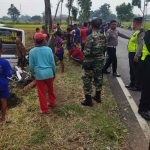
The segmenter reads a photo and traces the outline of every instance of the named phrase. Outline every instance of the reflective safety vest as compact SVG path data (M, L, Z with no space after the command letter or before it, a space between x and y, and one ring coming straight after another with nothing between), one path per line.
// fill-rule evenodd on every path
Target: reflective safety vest
M138 30L134 32L128 43L128 51L131 52L136 52L138 48L139 43L138 42L138 36L140 32L140 30Z
M150 53L147 48L146 44L144 44L142 52L142 56L141 60L143 60L144 61L147 55L150 55Z

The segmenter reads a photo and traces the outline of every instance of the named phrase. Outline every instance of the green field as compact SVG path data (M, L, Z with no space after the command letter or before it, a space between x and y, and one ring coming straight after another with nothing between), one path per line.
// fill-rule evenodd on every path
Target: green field
M127 28L127 26L132 25L132 22L121 22L124 24L124 28L128 29ZM146 22L146 25L145 23L144 27L147 31L150 27L150 22Z

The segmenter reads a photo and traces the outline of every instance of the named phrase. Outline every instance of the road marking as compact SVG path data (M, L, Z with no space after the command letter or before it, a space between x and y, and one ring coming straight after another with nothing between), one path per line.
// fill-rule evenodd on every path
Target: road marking
M148 140L149 143L150 140L150 129L147 123L138 113L138 108L134 100L129 92L125 86L125 85L122 79L121 78L117 78L118 82L120 85L123 91L123 92L125 95L134 113L143 131L147 140Z

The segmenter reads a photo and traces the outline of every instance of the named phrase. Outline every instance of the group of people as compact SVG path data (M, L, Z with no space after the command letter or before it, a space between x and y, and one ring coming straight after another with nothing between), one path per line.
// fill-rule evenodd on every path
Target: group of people
M101 95L103 80L103 74L107 74L111 73L107 69L112 65L113 76L118 77L122 76L117 73L117 63L116 48L118 44L118 36L129 40L128 47L129 54L130 74L131 83L125 87L131 90L136 91L142 90L141 98L139 106L139 113L144 119L150 120L150 115L147 110L150 110L150 44L149 40L150 36L150 29L145 34L142 25L142 18L138 18L134 18L133 23L135 30L131 38L121 33L116 29L117 23L114 19L110 23L108 27L103 28L101 19L95 19L90 22L85 22L81 28L76 24L67 27L67 35L63 38L67 41L66 43L66 47L69 52L69 58L72 59L81 64L84 71L84 75L82 76L83 82L83 86L85 97L85 99L80 103L84 106L93 106L92 100L94 100L98 103L101 103ZM55 50L52 50L50 46L48 46L47 42L50 37L47 38L48 35L44 33L44 27L42 32L36 28L36 32L33 37L35 43L35 47L29 51L29 66L31 74L33 80L36 80L37 89L39 98L40 106L40 113L49 113L49 107L56 107L56 100L53 88L53 82L55 78L56 72L55 60L56 56L59 60L62 69L60 73L64 73L64 63L63 59L64 51L64 41L62 37L62 32L60 26L58 31L56 25L54 34L55 40ZM0 58L0 97L2 104L2 116L1 121L5 121L5 117L7 105L7 98L9 97L8 82L7 77L12 77L11 68L8 62L4 59ZM21 58L24 58L24 49L22 44L18 44L21 48L20 52ZM92 96L92 83L93 79L95 84L95 94L96 95ZM21 40L20 33L17 33L18 37L16 39L16 44ZM49 99L47 104L45 92L47 92ZM0 55L1 57L2 51L2 44L0 44ZM105 53L107 52L108 57L105 64ZM22 64L24 59L18 60ZM142 72L142 75L139 73Z

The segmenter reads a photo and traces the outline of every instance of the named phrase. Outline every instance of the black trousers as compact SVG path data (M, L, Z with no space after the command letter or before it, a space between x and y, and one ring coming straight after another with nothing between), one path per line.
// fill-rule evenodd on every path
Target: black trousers
M109 67L112 63L112 67L113 73L116 73L117 69L117 59L116 52L116 48L111 47L107 47L107 53L109 57L108 58L105 65L104 64L103 71L106 71Z
M133 87L141 88L141 80L139 66L139 62L135 62L134 59L135 53L133 52L131 53L130 51L129 56L129 61L130 75L130 79L131 83L130 81L130 86Z
M85 45L85 43L81 43L81 51L83 52Z
M140 71L142 72L141 76L142 82L142 90L140 102L139 106L139 110L141 111L145 111L150 110L150 56L149 54L143 62L141 59L140 64Z

